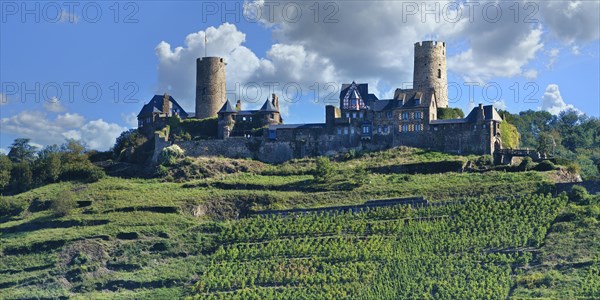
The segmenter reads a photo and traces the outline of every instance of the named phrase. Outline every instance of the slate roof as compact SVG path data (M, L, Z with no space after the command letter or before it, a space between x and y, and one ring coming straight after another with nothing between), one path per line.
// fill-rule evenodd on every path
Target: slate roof
M378 100L373 102L372 109L377 112L380 111L391 110L393 109L403 107L402 102L392 99L387 99L385 100Z
M219 109L218 113L235 113L238 112L234 109L229 100L227 100L220 110Z
M378 98L373 94L369 94L368 91L368 84L366 83L357 84L353 82L354 83L348 84L342 84L342 89L341 89L339 97L340 103L342 102L352 84L356 84L358 92L367 106L369 106L371 102L378 100Z
M273 105L269 99L267 99L261 108L260 111L267 112L278 112L278 111Z
M502 119L495 109L494 109L493 105L486 105L488 106L483 106L484 120L489 120L502 121ZM479 112L480 107L476 107L472 109L472 110L467 116L465 119L469 122L472 123L477 121L477 116Z
M403 100L403 107L429 107L432 101L435 101L434 94L434 90L432 89L421 90L409 89L396 89L394 96L394 100Z
M143 106L141 110L137 116L138 118L143 117L150 115L154 113L161 113L163 105L164 95L155 95L148 103ZM178 110L178 113L181 118L184 119L189 117L188 113L181 107L173 97L169 95L169 99L171 103L171 110L176 109Z

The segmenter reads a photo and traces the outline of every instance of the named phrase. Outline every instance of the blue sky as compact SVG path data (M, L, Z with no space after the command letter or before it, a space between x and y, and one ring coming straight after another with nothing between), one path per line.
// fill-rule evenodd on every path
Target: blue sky
M479 102L490 103L513 112L542 109L555 113L570 107L597 118L600 114L600 5L598 1L502 2L485 2L357 1L345 2L255 1L220 1L82 2L20 2L2 1L0 16L0 149L6 150L15 137L27 137L40 146L63 142L65 138L79 138L91 148L107 150L120 132L135 125L135 115L153 95L168 92L188 110L193 111L195 58L204 55L204 36L208 39L208 55L226 57L229 97L241 99L247 108L258 106L268 96L270 84L283 101L285 123L320 122L324 120L325 96L331 94L336 98L341 83L366 82L380 99L391 98L394 89L411 83L413 63L413 43L422 40L442 40L447 42L449 80L460 92L453 88L449 91L451 98L460 95L451 106L468 110ZM296 97L296 89L301 89L301 96Z

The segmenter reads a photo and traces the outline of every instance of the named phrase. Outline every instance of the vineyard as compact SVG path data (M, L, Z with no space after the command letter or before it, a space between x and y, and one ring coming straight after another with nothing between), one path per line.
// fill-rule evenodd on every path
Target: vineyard
M218 247L211 257L211 263L200 275L193 288L196 299L362 299L499 299L508 297L514 284L514 277L532 258L531 250L540 246L551 223L568 201L564 194L557 197L534 195L517 199L513 198L503 201L484 199L469 200L464 203L433 207L396 206L372 208L357 212L314 213L285 216L259 216L224 224L207 224L202 229L214 235ZM583 289L580 296L586 297Z

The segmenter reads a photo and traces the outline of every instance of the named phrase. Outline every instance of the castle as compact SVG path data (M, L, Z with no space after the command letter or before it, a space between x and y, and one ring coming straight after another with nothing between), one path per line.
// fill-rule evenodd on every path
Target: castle
M357 83L343 84L339 96L339 106L327 105L325 109L325 123L303 124L284 124L280 113L278 97L274 94L257 110L243 110L239 99L235 106L225 98L225 61L218 57L206 57L197 59L197 70L195 114L185 112L171 96L156 96L143 107L138 117L139 129L154 129L164 126L166 118L176 115L183 119L188 118L200 119L217 117L217 129L213 140L195 142L197 150L191 143L181 144L196 155L250 156L267 161L284 161L288 159L307 156L326 155L352 149L363 150L379 150L399 146L408 146L461 154L493 154L502 147L500 132L501 118L492 105L476 107L463 119L438 120L438 108L448 108L446 57L446 43L437 41L423 41L414 44L414 58L413 89L396 89L392 99L380 99L369 91L368 83Z

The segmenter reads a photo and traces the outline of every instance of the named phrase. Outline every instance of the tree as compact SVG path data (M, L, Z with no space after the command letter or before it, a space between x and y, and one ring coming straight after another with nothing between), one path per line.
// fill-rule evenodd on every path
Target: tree
M63 164L78 164L76 165L83 164L89 162L88 157L85 152L85 146L79 141L72 139L67 139L65 143L61 145L61 149L62 155L61 160Z
M16 138L10 148L8 155L9 159L14 162L19 163L23 161L27 161L28 162L33 161L35 157L36 147L29 145L30 139L24 138Z
M34 164L34 170L35 178L38 184L51 183L56 182L60 175L62 170L61 153L59 147L56 145L46 147L38 153L38 158Z
M30 164L26 161L22 161L18 163L14 163L11 173L11 185L13 190L19 192L23 192L28 190L32 185L32 173Z
M316 159L316 166L314 176L315 180L321 182L325 182L330 178L333 173L333 167L328 157L325 157L321 156Z
M554 154L552 153L555 148L554 138L549 134L547 133L540 133L537 140L537 148L536 146L537 151L543 154Z
M122 132L116 140L116 142L112 150L114 155L114 159L124 158L121 155L123 151L129 148L133 148L134 152L138 152L139 148L148 142L148 139L141 133L136 129L130 129L130 130ZM139 161L144 161L141 157ZM139 153L136 155L139 156Z
M72 192L68 190L65 190L58 194L56 198L52 200L51 207L52 211L53 211L55 216L62 217L68 215L72 209L76 208L76 202L74 196Z
M8 186L10 182L11 177L12 163L8 157L9 156L3 155L5 154L0 154L0 191L4 190L4 188Z

